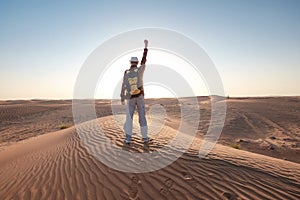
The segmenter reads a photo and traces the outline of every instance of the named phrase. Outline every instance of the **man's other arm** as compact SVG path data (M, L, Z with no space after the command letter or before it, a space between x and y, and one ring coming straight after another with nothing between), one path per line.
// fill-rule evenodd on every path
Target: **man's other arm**
M125 86L126 87L125 83L125 79L126 71L124 73L122 85L121 91L120 95L122 104L124 105L125 97L125 88L126 90Z

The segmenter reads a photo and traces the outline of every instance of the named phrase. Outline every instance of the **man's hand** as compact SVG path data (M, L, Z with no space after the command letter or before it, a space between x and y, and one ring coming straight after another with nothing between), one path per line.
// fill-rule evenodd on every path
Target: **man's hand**
M124 105L125 105L125 100L123 99L121 99L121 104Z
M146 39L144 40L145 48L149 47L148 46L148 40Z

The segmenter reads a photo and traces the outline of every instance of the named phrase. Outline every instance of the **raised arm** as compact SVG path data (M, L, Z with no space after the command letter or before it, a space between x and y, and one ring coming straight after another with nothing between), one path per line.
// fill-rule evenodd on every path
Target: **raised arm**
M148 49L147 50L148 45L148 41L146 38L144 41L145 46L142 59L141 61L141 65L145 65L146 61L146 60Z

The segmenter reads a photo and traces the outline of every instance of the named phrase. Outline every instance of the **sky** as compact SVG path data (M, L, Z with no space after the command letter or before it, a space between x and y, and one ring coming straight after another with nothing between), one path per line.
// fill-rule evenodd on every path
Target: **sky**
M187 36L201 46L207 53L214 63L221 77L226 95L235 96L273 96L300 95L300 0L253 0L249 1L233 0L219 0L205 1L193 0L183 1L169 0L137 1L133 0L123 1L81 1L29 0L25 1L9 0L0 0L0 99L30 99L34 98L51 99L69 99L73 98L74 85L79 71L82 65L93 50L106 41L117 34L135 29L147 27L156 27L174 30ZM120 67L120 77L123 72ZM147 97L151 97L151 92Z

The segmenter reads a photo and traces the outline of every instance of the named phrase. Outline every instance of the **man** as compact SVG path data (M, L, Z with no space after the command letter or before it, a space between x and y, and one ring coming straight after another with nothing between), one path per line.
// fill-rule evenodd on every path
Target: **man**
M145 69L146 58L148 50L148 40L144 40L145 46L142 59L140 67L138 67L139 61L137 57L131 57L130 61L131 65L130 69L126 70L124 73L122 87L120 97L121 95L121 99L122 105L125 105L125 99L127 100L126 113L126 120L124 125L125 137L124 143L130 144L131 140L132 130L133 116L136 106L138 110L139 121L142 137L145 144L148 144L148 130L147 123L145 115L146 111L145 110L144 95L143 80L143 76Z

